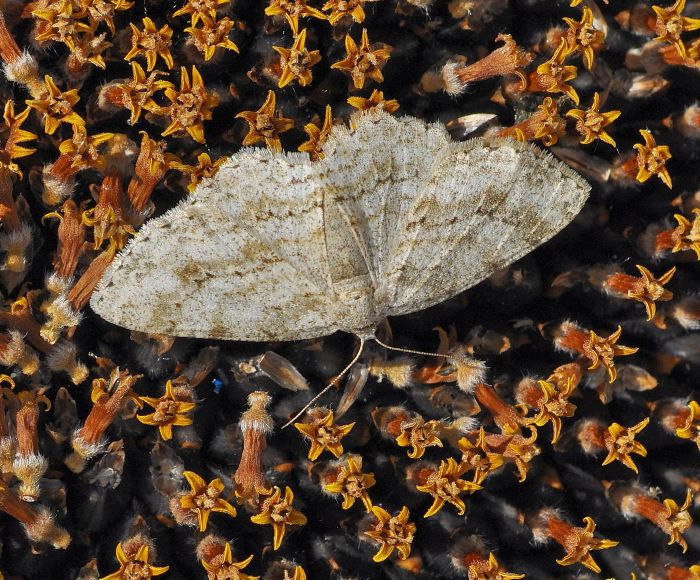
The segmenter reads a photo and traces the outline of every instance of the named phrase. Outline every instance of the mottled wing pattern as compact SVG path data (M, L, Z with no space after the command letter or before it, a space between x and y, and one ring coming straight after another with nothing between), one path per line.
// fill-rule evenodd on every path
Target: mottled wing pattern
M510 264L549 239L573 219L587 199L589 187L583 179L550 155L533 146L509 140L496 140L487 145L480 140L452 144L446 140L443 149L435 155L430 175L426 175L407 209L403 198L399 222L394 229L388 245L389 260L378 295L387 297L388 315L398 315L420 310L443 301L476 284L495 271Z
M325 230L323 211L325 191L317 176L317 172L306 154L298 153L275 154L265 149L247 149L232 157L221 167L214 182L208 182L198 189L206 190L211 203L217 205L229 221L226 228L243 228L296 270L300 276L316 286L320 291L327 292L330 279L328 257L324 246Z
M378 286L386 273L390 239L402 215L416 197L425 177L430 175L433 156L445 147L445 130L437 124L430 125L413 118L395 118L383 112L371 112L359 118L353 128L335 127L331 138L324 148L325 158L318 166L327 197L337 208L331 211L342 213L346 225L363 255L373 283ZM341 235L337 230L330 230L332 236Z
M335 331L334 302L327 284L328 274L325 250L322 243L323 221L320 192L308 178L308 163L298 163L300 156L273 156L264 152L240 156L221 167L221 178L204 184L190 198L168 213L147 223L132 242L118 255L91 301L92 308L105 319L130 329L179 336L241 340L289 340L324 335ZM244 179L242 172L258 171L261 180Z

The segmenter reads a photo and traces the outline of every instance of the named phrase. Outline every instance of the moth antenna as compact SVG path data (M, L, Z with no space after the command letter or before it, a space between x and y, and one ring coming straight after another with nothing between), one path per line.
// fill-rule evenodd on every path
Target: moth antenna
M398 347L394 347L384 343L378 338L374 337L373 340L382 347L388 350L424 356L431 356L442 357L449 360L462 361L466 360L463 356L456 354L440 353L415 350Z
M365 343L365 339L359 336L360 342L358 351L356 354L347 366L325 387L315 396L293 417L284 425L283 424L282 429L285 429L295 421L321 397L331 388L336 385L341 378L347 373L358 360L363 351Z

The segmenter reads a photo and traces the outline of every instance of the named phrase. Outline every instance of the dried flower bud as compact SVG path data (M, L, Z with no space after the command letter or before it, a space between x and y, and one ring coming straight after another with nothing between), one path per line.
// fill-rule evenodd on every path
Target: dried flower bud
M617 330L606 338L602 338L592 331L586 331L574 323L567 321L560 326L554 341L556 347L563 350L582 354L588 358L591 364L587 370L594 370L602 365L607 370L610 384L615 381L617 374L613 358L617 356L625 356L637 353L638 347L628 347L616 344L621 335L622 329L619 325Z
M71 329L79 325L83 317L82 313L74 311L71 305L68 301L65 295L61 295L42 306L42 312L47 316L46 320L41 327L41 336L50 344L54 344L60 339L61 335L65 329Z
M507 571L496 559L493 553L489 552L487 557L487 551L482 540L477 536L461 536L450 546L450 556L453 567L461 573L466 573L468 580L518 580L526 576L523 574L514 574Z
M30 346L25 343L23 333L16 330L10 330L0 335L0 364L7 367L18 366L23 374L32 375L39 371L40 363L38 355Z
M555 509L549 508L544 508L529 518L529 525L533 533L535 541L543 543L551 539L557 542L566 550L566 554L563 558L557 559L557 563L562 566L567 566L579 563L596 573L600 573L600 568L590 553L593 550L607 549L616 546L619 542L615 541L598 539L593 536L596 525L592 518L584 517L585 528L575 527L563 519Z
M87 379L89 372L86 366L81 362L77 360L77 348L75 344L66 340L63 340L55 345L46 356L45 362L49 369L55 372L63 372L67 373L72 383L78 385Z
M656 301L668 301L673 298L673 294L663 287L671 280L677 268L672 268L657 279L648 269L640 265L635 265L641 274L640 278L618 273L608 276L604 282L604 288L617 296L636 300L644 304L647 314L648 322L654 318L656 311Z
M58 549L66 549L71 541L69 534L62 528L56 525L50 512L44 508L34 509L27 503L20 500L4 483L0 483L0 510L6 513L20 522L30 540L36 543L47 543Z
M415 369L415 363L411 357L403 356L388 360L382 360L375 356L370 363L369 368L369 374L374 377L381 383L386 378L394 387L401 388L406 388L412 384L412 376Z
M128 370L121 371L117 367L110 376L110 394L99 398L94 404L82 427L75 431L71 439L71 444L73 451L63 462L75 473L81 473L84 469L88 460L101 453L106 444L104 434L120 412L126 399L137 397L132 390L134 383L139 379L141 375L130 375Z
M532 54L518 47L510 35L500 33L495 40L504 42L504 46L500 47L478 61L470 65L462 66L455 63L447 63L442 70L443 88L447 94L454 96L462 94L470 83L495 77L499 77L516 74L524 85L527 81L522 69L530 63L533 58Z
M42 218L42 222L49 217L57 218L59 222L57 235L58 241L58 247L53 262L55 276L66 281L71 279L75 273L80 259L84 251L85 233L85 227L81 220L80 213L76 204L72 199L67 199L58 211L47 213ZM68 289L66 288L57 293Z
M13 474L21 481L19 490L20 498L24 501L32 502L37 500L40 494L40 480L48 467L48 460L40 453L39 446L38 423L40 410L39 403L44 403L47 411L52 406L43 393L43 389L35 392L24 391L20 393L21 408L17 411L15 418L17 445L17 452L12 465Z
M475 397L481 406L487 409L491 414L496 425L505 433L519 433L522 425L526 424L526 421L522 414L513 406L505 402L496 392L493 388L480 382L474 390Z
M167 145L165 140L158 141L151 139L146 132L141 131L142 139L137 160L134 170L134 174L127 188L129 199L134 210L138 212L146 212L147 205L156 186L164 176L167 171L177 159L175 155L164 152Z
M4 14L0 13L0 57L3 62L3 71L7 79L22 85L26 87L32 97L37 98L41 93L43 89L43 84L40 79L38 73L38 64L35 58L27 51L22 52L13 36L8 29L4 16Z
M645 489L635 483L611 489L609 493L611 501L618 507L623 515L629 518L643 518L653 523L665 533L669 535L669 546L677 542L685 553L687 549L687 543L682 533L692 525L693 520L688 511L692 500L692 493L689 488L684 502L680 507L673 499L658 500L654 491Z
M686 330L696 330L700 329L700 297L692 296L688 296L683 298L666 311L667 313Z
M246 500L252 500L257 497L259 490L265 488L265 479L262 469L262 455L267 445L267 437L273 430L274 424L266 409L272 399L265 391L255 391L248 396L249 409L242 414L239 426L243 434L243 449L239 465L233 475L233 480L237 495Z

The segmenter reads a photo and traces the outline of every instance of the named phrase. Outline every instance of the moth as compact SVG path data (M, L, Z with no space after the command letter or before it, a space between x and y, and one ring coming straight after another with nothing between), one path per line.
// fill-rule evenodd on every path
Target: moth
M573 219L586 201L590 188L583 178L540 148L508 139L452 141L442 125L376 111L355 118L350 128L335 127L324 147L324 159L312 163L306 154L244 149L228 159L214 177L203 180L192 195L161 217L149 221L114 260L91 300L92 309L106 320L133 330L177 336L249 341L297 340L328 335L340 329L369 340L384 318L419 311L454 296L515 261L552 237Z

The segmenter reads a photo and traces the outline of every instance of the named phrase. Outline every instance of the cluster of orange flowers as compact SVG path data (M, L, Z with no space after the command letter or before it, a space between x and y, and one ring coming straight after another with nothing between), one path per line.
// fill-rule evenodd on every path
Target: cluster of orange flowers
M115 22L137 8L127 0L37 0L24 4L21 17L31 22L30 36L35 49L65 46L67 55L64 69L43 75L31 49L22 50L0 14L0 50L5 76L28 95L20 113L13 99L4 103L4 144L0 152L0 283L12 299L1 312L0 363L31 379L32 389L16 391L13 377L0 374L0 466L0 509L19 521L31 541L66 549L71 538L47 510L29 505L41 498L41 480L50 466L39 445L39 424L51 406L42 383L46 369L80 386L93 374L90 411L62 439L70 448L63 464L73 474L84 473L93 459L124 452L107 434L115 420L134 420L153 429L155 438L197 452L203 444L193 426L199 400L196 389L215 365L210 361L176 373L151 397L134 389L141 377L99 356L91 370L81 361L74 337L91 295L111 261L155 210L154 191L171 187L165 176L173 170L191 192L225 161L197 148L188 163L184 152L208 144L204 129L220 111L240 97L233 83L225 90L208 82L205 62L239 58L248 25L226 15L231 0L184 0L166 24L145 16L120 32ZM433 517L448 504L462 517L468 510L466 499L512 466L523 483L542 449L539 429L552 424L551 446L561 442L564 422L573 419L584 381L594 383L604 403L633 365L619 365L618 357L636 354L637 348L619 344L622 326L607 336L567 321L548 331L555 347L577 358L556 368L545 378L524 378L512 392L485 383L486 365L470 357L475 349L441 330L440 354L417 368L413 359L373 360L367 374L398 386L457 384L484 412L482 424L468 416L452 422L429 418L400 406L374 408L371 419L382 436L397 443L413 461L405 476L409 486L431 498L423 517ZM607 24L597 5L584 5L578 19L566 16L537 49L544 60L529 68L537 56L504 33L495 39L503 45L470 64L451 58L439 73L431 70L413 90L429 94L433 85L454 96L462 94L472 82L504 77L491 100L500 104L546 93L530 116L491 133L552 147L573 136L583 146L603 142L616 149L611 131L623 112L605 107L611 95L607 87L593 91L589 107L560 110L570 102L579 107L577 58L592 74L605 47ZM263 144L272 151L283 151L282 134L294 129L296 121L278 100L299 89L317 89L324 56L316 31L303 22L323 22L345 53L325 67L347 78L348 103L353 109L397 111L399 103L374 87L368 96L358 96L367 85L384 83L384 70L401 51L370 36L365 24L365 0L329 0L318 10L303 0L269 0L264 10L267 27L292 33L285 46L272 45L262 69L269 86L260 108L231 114L227 122L242 119L240 146ZM279 550L290 526L305 526L308 517L295 507L293 489L266 479L261 461L272 426L266 393L254 392L240 422L244 450L229 487L218 477L208 481L192 470L181 474L191 489L174 491L168 502L175 523L206 533L210 518L239 517L233 497L257 525L270 526L272 550ZM405 504L393 514L371 499L378 481L361 455L345 452L343 442L357 423L338 424L333 410L316 407L294 426L310 445L308 460L315 463L325 451L335 458L319 467L318 484L325 493L341 498L343 510L363 506L362 538L377 546L373 561L409 560L418 528ZM637 474L639 459L648 456L643 441L652 418L666 432L700 446L700 404L691 398L650 403L651 414L626 424L582 417L569 428L581 451L601 458L603 467L617 461ZM637 277L617 270L598 277L597 285L616 298L643 303L647 320L662 331L671 315L691 329L700 327L699 307L682 310L670 289L677 267L658 275L639 263ZM522 518L537 541L557 541L566 551L559 565L581 564L600 573L590 551L614 547L618 542L594 537L595 520L585 516L583 528L574 526L558 509L544 508ZM683 505L636 484L608 490L611 501L626 517L647 519L686 551L684 532L692 525L690 489ZM700 43L686 34L700 28L700 19L684 16L685 0L677 0L671 7L652 6L642 24L657 44L659 57L666 65L700 68ZM670 146L658 144L650 129L639 129L642 140L616 159L605 176L621 185L643 183L656 176L671 190ZM16 192L16 182L32 178L44 207L42 221L57 219L57 249L44 287L30 290L25 283L36 249L30 203ZM139 529L115 546L119 569L104 579L161 576L169 567L155 565L156 549L148 534ZM680 252L700 260L700 207L673 214L678 226L654 230L652 258ZM209 532L199 543L196 555L210 578L254 578L243 572L255 556L237 560L227 539ZM523 577L507 571L485 546L467 546L457 560L470 579ZM331 105L326 105L323 119L317 116L302 127L307 137L297 148L318 161L335 122ZM127 110L129 126L160 127L158 138L143 129L138 145L125 132L96 132L90 119ZM107 80L92 101L81 87L95 67L106 71L119 59L131 75ZM132 335L132 340L162 357L172 350L172 338ZM21 169L38 148L54 160L28 176ZM307 576L302 567L288 562L284 577L300 580ZM438 448L455 453L436 462L423 459ZM83 202L75 191L99 174ZM396 13L413 10L420 3L400 0ZM460 1L452 1L450 14L467 13ZM190 56L186 66L175 66L179 50ZM503 353L512 346L504 336L496 350Z

